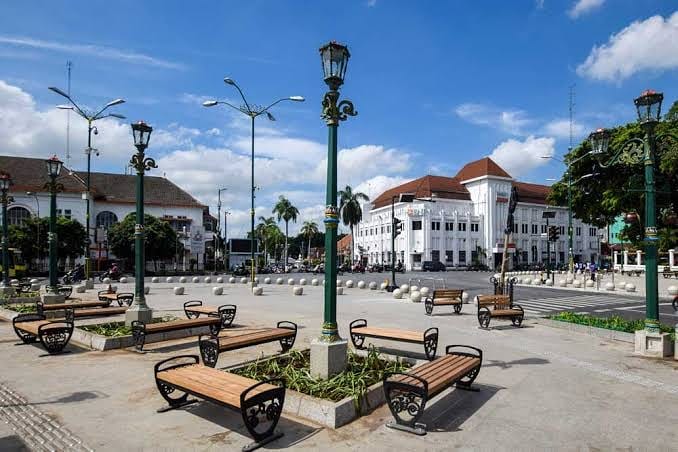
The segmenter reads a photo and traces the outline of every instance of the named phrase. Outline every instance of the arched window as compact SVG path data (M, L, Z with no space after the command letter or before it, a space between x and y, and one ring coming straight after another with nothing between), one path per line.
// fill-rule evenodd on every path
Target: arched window
M9 208L7 215L8 223L10 225L22 225L31 215L29 210L23 207L18 206Z
M96 228L102 227L106 229L111 228L109 227L118 222L117 216L113 213L109 211L103 211L98 214L96 218Z

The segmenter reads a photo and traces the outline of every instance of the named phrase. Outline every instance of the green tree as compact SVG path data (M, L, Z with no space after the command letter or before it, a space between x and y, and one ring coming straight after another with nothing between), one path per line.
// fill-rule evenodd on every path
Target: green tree
M678 100L673 103L673 104L666 115L665 116L665 120L670 121L678 121Z
M154 262L157 271L157 260L164 260L171 259L175 254L175 250L183 254L183 247L182 243L177 241L177 235L175 231L168 222L159 219L151 215L145 214L144 219L145 224L144 228L145 232L145 258ZM129 262L133 262L134 254L134 229L136 222L136 213L130 213L120 222L110 227L108 233L108 240L110 249L118 258L125 259Z
M25 261L31 261L40 257L47 258L49 254L48 238L49 218L30 217L24 221L22 225L14 225L10 226L8 235L10 247L14 247L20 250ZM63 217L57 217L57 260L63 261L68 258L75 259L82 256L86 241L86 232L84 226L76 220ZM38 228L41 233L38 235Z
M275 221L274 217L266 217L260 216L259 219L260 223L256 226L255 231L256 237L260 240L264 247L264 253L265 259L267 259L270 242L270 237L272 233L273 228L279 229Z
M306 257L310 257L311 241L314 236L319 233L319 231L317 223L313 221L305 221L302 226L301 230L301 234L307 239L308 243L307 249L307 253Z
M361 192L353 192L353 190L348 184L344 190L339 190L340 206L340 211L343 223L345 225L350 227L352 239L351 242L351 262L353 262L355 237L354 232L354 228L362 219L362 211L360 201L369 201L369 197L365 194Z
M284 196L280 195L278 201L274 207L272 213L276 214L278 222L282 219L285 223L285 242L284 265L287 266L288 250L288 227L289 221L296 221L300 211Z

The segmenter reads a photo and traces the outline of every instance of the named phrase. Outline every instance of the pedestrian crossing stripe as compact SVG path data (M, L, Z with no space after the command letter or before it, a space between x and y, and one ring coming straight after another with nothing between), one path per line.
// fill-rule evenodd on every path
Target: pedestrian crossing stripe
M524 300L515 300L516 303L522 306L526 313L540 314L543 313L567 310L571 310L592 307L602 307L614 305L633 304L637 304L638 300L623 299L594 296L578 296L576 297L563 297L541 298L535 298Z

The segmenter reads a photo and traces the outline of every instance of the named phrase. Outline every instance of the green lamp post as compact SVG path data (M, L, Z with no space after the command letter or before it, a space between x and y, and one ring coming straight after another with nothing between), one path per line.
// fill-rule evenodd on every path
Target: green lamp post
M2 204L2 263L3 270L2 275L2 285L5 289L10 287L9 272L9 261L8 238L7 205L12 201L12 197L7 195L12 182L9 173L0 173L0 189L1 195L0 199Z
M55 156L46 160L46 164L49 181L46 186L50 194L50 213L48 237L49 255L49 281L47 289L47 293L53 295L58 295L57 260L57 248L56 215L57 203L56 198L57 192L63 190L63 185L56 182L64 163Z
M134 321L140 321L148 324L152 319L152 309L146 305L144 287L145 265L145 242L144 219L144 175L146 171L157 167L154 159L145 155L153 128L142 121L131 124L134 140L134 144L138 152L132 156L130 163L137 170L136 187L136 207L135 242L135 291L133 304L126 312L126 324L130 325Z
M611 137L610 131L606 129L599 129L589 135L589 139L592 149L591 153L599 160L599 164L604 168L618 164L627 165L644 164L645 191L645 238L644 242L645 250L646 317L645 322L645 332L655 334L660 334L658 284L656 210L654 173L656 150L678 141L678 136L672 133L655 134L655 130L661 118L661 106L664 94L650 90L646 90L634 101L637 111L639 123L644 133L644 138L632 138L624 143L608 158L607 153Z

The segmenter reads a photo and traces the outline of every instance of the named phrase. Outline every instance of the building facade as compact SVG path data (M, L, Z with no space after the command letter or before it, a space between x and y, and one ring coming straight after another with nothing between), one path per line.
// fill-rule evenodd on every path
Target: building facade
M198 268L202 268L205 258L206 247L213 247L216 219L209 214L208 208L167 178L147 175L144 179L145 213L167 221L179 234L176 249L183 243L186 255L177 255L174 263L180 269L194 260ZM90 256L93 268L97 271L97 262L107 262L115 257L108 249L106 231L114 224L122 220L136 209L135 187L136 175L91 172L90 211ZM0 156L0 170L9 173L13 182L10 193L14 200L8 207L8 224L18 224L32 216L49 217L50 196L45 187L48 180L45 159ZM63 190L57 194L57 215L76 220L86 226L86 200L88 195L86 188L86 172L72 171L64 167L58 180L63 186Z
M439 261L450 267L465 267L477 262L496 269L501 263L510 194L515 185L519 201L514 216L513 232L509 248L509 267L547 263L547 225L541 214L546 210L555 212L555 218L549 220L549 224L558 227L559 239L550 246L552 264L566 263L568 259L567 228L568 217L567 208L547 205L548 186L517 181L488 157L466 164L454 177L426 176L387 190L371 202L363 204L363 220L356 229L356 249L354 258L370 263L390 263L392 252L396 252L396 262L401 261L409 271L419 269L424 261ZM575 219L573 223L573 254L576 262L596 261L601 247L597 228ZM391 249L391 202L394 201L395 217L403 222L402 233L395 239L395 250ZM398 202L401 193L414 194L415 202L408 203Z

